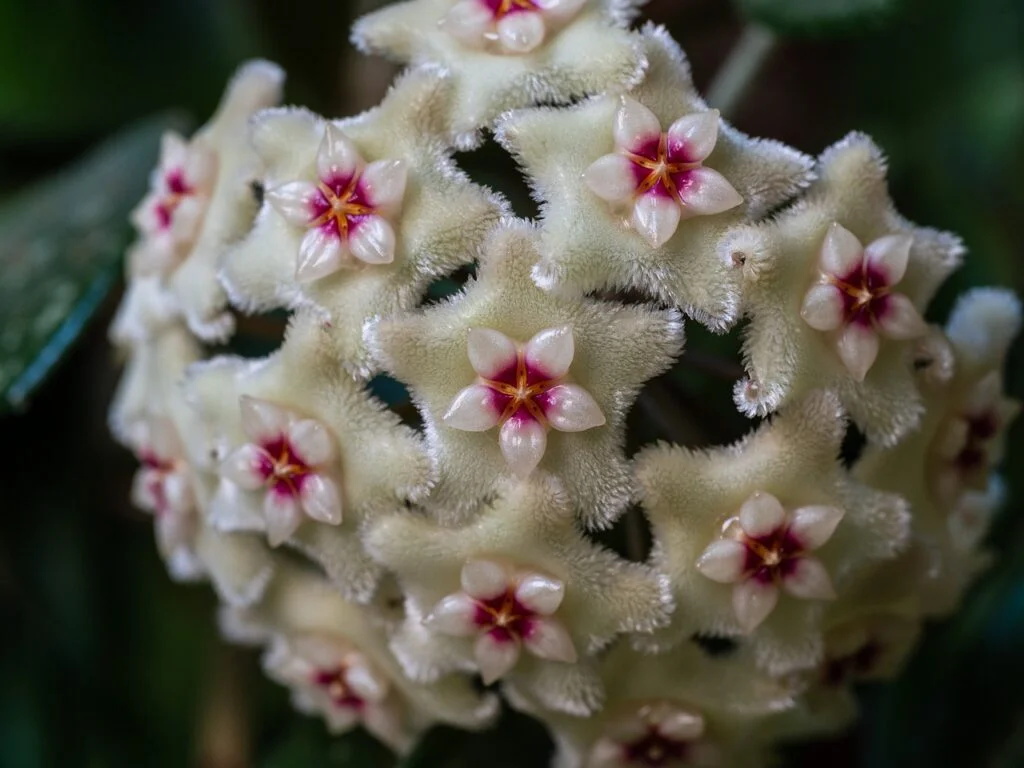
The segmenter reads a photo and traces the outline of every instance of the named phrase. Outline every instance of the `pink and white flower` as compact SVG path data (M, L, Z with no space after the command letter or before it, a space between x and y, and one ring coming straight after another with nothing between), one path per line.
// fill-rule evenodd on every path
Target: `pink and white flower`
M912 238L906 235L886 235L863 247L856 235L833 221L822 244L818 261L819 279L806 293L800 312L806 323L813 328L831 335L838 356L856 381L863 381L879 352L880 335L896 341L917 338L927 333L927 326L919 311L907 296L893 292L893 287L903 279L908 263Z
M543 43L552 28L563 25L574 17L588 0L459 0L441 21L442 27L463 44L473 48L491 47L497 52L511 54L524 54L534 50Z
M468 353L471 364L479 377L478 382L460 390L442 419L452 428L468 431L485 431L500 424L499 446L512 472L520 478L528 476L540 462L546 450L548 428L569 432L585 431L605 424L605 416L592 396L581 386L565 381L574 356L574 341L571 326L561 326L540 331L525 344L519 344L500 332L489 328L471 328L468 337Z
M197 523L191 473L184 456L184 450L173 424L166 418L152 418L138 423L134 428L133 442L142 465L134 477L131 494L133 504L154 515L158 547L166 560L171 561L182 552L191 552L196 532Z
M595 742L586 764L586 768L621 768L644 767L672 768L686 766L710 766L719 764L720 752L704 738L705 722L701 714L668 701L655 701L637 704L633 710L612 720L606 728L605 735Z
M311 282L358 263L377 265L391 263L395 256L396 236L392 223L400 211L407 183L407 163L400 159L382 159L367 164L349 138L333 124L328 123L316 157L316 181L296 180L268 189L266 195L267 202L290 224L307 230L300 243L296 265L296 279L301 282Z
M393 743L395 734L401 732L401 709L393 693L389 679L356 648L341 638L317 634L306 634L286 639L279 638L271 645L264 664L270 677L291 688L298 708L310 714L319 714L324 717L332 734L343 733L361 724L388 743Z
M162 140L160 163L151 176L149 192L132 214L132 220L143 238L136 248L135 258L140 272L147 274L165 274L173 268L193 242L203 219L212 191L217 166L216 155L201 141L187 142L176 133L166 132Z
M816 505L799 507L790 514L773 494L757 491L742 504L737 516L729 519L723 527L722 537L708 546L695 564L702 574L716 582L734 584L732 598L735 615L744 631L750 633L762 623L777 605L780 587L793 597L804 599L828 600L836 597L827 569L820 560L806 553L817 549L830 539L844 515L843 510L829 506Z
M560 580L544 574L523 569L514 570L496 561L480 559L467 561L461 571L461 590L441 599L423 622L430 628L444 634L461 637L476 636L474 655L484 682L489 684L504 676L518 661L522 647L538 658L565 663L575 663L577 655L573 641L562 623L553 618L564 598L564 585Z
M330 473L335 460L335 448L328 428L316 420L303 418L272 403L249 396L241 396L240 401L243 428L250 441L231 453L221 464L220 473L224 478L249 491L264 492L263 510L270 544L276 546L288 539L303 521L303 515L324 524L337 525L342 522L342 503L338 488Z
M826 686L837 687L850 683L881 679L895 674L900 664L914 645L919 633L919 623L899 616L878 614L846 622L830 630L825 639L825 659L820 668L820 682Z
M628 214L630 225L654 248L660 248L674 235L681 220L697 216L718 214L740 205L743 199L726 177L703 164L716 145L720 123L719 112L713 110L685 115L676 120L664 133L657 115L635 100L625 96L615 118L614 133L615 151L599 158L584 171L583 181L596 195Z

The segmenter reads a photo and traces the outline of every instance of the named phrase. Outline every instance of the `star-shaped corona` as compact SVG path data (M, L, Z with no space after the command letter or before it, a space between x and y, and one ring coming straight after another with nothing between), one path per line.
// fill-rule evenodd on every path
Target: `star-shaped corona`
M541 330L521 346L497 330L482 328L471 329L468 335L468 348L470 361L479 378L478 382L460 391L442 419L450 426L467 431L484 431L500 425L499 444L510 469L519 477L527 477L539 463L545 453L548 428L566 432L585 431L605 424L605 417L591 395L579 385L564 382L574 355L573 334L569 326Z
M676 768L718 765L718 753L713 746L700 741L705 732L705 721L701 714L670 701L654 701L637 704L631 712L619 716L608 728L609 734L596 741L585 768Z
M567 23L576 15L587 0L459 0L440 22L442 28L470 48L490 48L500 53L511 54L529 53L541 45L554 28Z

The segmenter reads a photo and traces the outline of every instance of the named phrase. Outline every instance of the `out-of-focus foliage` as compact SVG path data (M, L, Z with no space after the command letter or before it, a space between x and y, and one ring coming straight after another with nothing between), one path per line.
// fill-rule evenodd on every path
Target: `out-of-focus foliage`
M831 35L856 31L866 26L880 24L897 11L902 0L736 0L743 14L752 20L762 24L783 35L808 36Z

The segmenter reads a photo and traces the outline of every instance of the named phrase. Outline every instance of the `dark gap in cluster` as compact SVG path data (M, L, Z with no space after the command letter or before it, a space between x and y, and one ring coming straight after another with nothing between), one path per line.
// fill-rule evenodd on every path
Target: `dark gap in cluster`
M854 424L850 422L847 427L846 433L842 442L840 453L842 461L847 468L852 467L860 458L867 443L867 439L864 433Z
M515 215L525 218L536 218L539 213L538 205L533 198L528 184L512 156L492 139L488 139L478 148L471 151L458 153L455 159L459 166L475 183L500 191L508 200Z
M265 188L261 180L256 179L251 181L249 185L250 186L250 190L258 206L262 206L264 196Z
M589 292L585 297L599 301L612 302L634 306L650 306L654 303L649 296L635 289L613 289L607 288Z
M413 429L421 430L423 425L422 417L419 411L412 402L410 392L403 383L385 374L378 374L368 382L367 387L371 395L386 404L389 409L401 418L402 422Z
M425 307L440 303L457 294L476 273L476 262L461 267L447 276L434 280L428 287L419 305L421 307Z
M275 310L265 313L245 314L233 309L236 326L236 330L230 341L223 345L219 345L210 350L214 354L232 354L251 359L266 357L277 350L283 343L290 315L287 310Z
M610 528L585 532L586 537L595 543L611 550L628 560L636 562L647 562L653 545L653 533L649 523L640 506L634 503Z
M714 658L721 658L730 656L738 650L739 646L738 642L731 638L708 634L703 634L697 633L690 637L691 641L697 645L705 655Z

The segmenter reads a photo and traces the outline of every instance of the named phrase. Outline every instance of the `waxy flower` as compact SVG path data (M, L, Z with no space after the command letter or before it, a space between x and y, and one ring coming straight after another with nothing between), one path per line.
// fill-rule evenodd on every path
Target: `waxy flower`
M567 23L578 13L587 0L459 0L440 22L443 29L471 48L493 47L496 52L511 54L529 53L541 45L554 27Z
M820 684L835 688L851 682L861 682L895 677L916 643L921 626L920 621L894 614L873 613L843 622L826 633L825 658L820 669Z
M544 574L512 569L500 562L480 559L468 561L461 570L461 591L444 596L425 619L427 626L436 631L456 636L475 637L474 656L484 682L489 684L504 676L518 661L522 648L541 659L570 663L578 659L572 639L562 624L553 616L564 599L565 588L562 582Z
M905 274L912 241L908 235L889 235L881 237L864 247L853 233L834 221L821 246L818 281L808 291L803 300L801 315L813 329L833 334L836 352L855 380L862 381L878 355L881 335L896 340L914 339L926 334L927 325L919 312L907 296L892 290Z
M682 768L686 766L720 766L719 753L714 747L700 741L705 732L705 722L701 714L669 701L656 701L639 705L633 712L622 716L609 727L609 734L596 742L585 768Z
M305 418L279 407L273 403L242 395L240 402L242 427L250 441L237 449L224 460L220 469L221 474L245 490L264 492L263 508L269 540L272 546L277 546L289 538L303 521L303 516L331 525L339 525L342 519L342 503L336 482L330 475L335 456L333 439L326 427L316 420Z
M716 109L682 116L663 131L656 114L632 98L624 96L614 123L615 152L603 156L590 165L583 175L583 180L597 196L627 210L630 225L654 248L660 248L674 235L682 218L720 213L740 205L744 200L724 176L703 164L714 148L718 136L720 120Z
M724 523L722 537L709 545L695 564L705 576L720 583L733 584L732 603L738 621L745 632L752 632L775 608L781 589L793 597L810 600L830 600L836 597L828 572L822 562L807 554L828 542L844 515L843 510L832 506L803 506L788 513L778 498L767 492L757 491L744 502L737 515Z
M485 328L470 329L467 339L470 362L479 377L479 382L461 390L442 419L448 426L468 431L485 431L500 424L499 442L501 450L513 473L520 477L528 476L541 460L546 449L548 428L566 432L580 432L603 425L605 418L598 405L587 391L578 385L564 382L575 354L571 326L540 330L524 345L519 345L499 331Z

